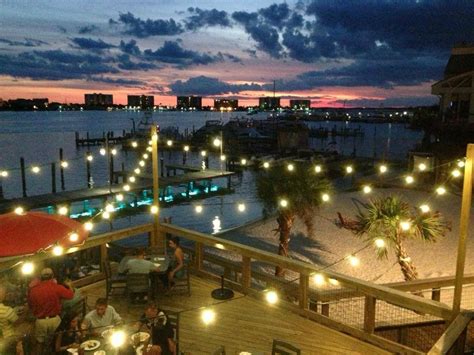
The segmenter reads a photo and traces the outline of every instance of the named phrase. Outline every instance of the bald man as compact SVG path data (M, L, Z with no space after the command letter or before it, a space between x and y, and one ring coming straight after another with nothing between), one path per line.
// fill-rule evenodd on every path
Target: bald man
M0 339L5 339L14 335L14 330L13 325L20 319L16 313L13 308L4 305L3 303L5 299L7 293L5 287L0 286Z

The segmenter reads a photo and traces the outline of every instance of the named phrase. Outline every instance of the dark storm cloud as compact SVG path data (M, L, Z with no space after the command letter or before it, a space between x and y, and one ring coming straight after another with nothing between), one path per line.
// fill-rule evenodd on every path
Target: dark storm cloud
M143 57L151 61L157 61L165 63L174 64L182 67L192 65L205 65L223 60L221 57L206 53L201 53L196 51L184 49L178 42L172 41L165 41L163 46L154 51L150 49L146 49L143 53Z
M262 90L262 86L254 83L250 84L231 84L218 80L220 79L203 76L199 76L197 77L189 78L188 80L184 81L179 80L172 83L169 86L171 90L171 94L180 95L216 95L234 93L249 90Z
M107 77L99 76L101 77L91 77L87 78L87 81L91 81L117 85L131 87L143 86L145 83L142 81L130 79L126 79L120 78L116 79Z
M152 69L158 69L159 67L153 63L145 62L138 60L132 60L130 56L127 54L122 54L117 57L118 67L123 70L133 70L146 71Z
M284 3L279 4L273 4L266 8L259 9L259 14L270 24L276 27L281 28L285 25L285 21L290 15L290 10L288 4Z
M220 11L216 9L206 10L198 8L191 7L187 9L192 15L185 20L185 25L186 29L191 30L196 30L203 27L217 26L226 27L230 27L231 25L228 13L225 11Z
M80 27L78 31L80 35L81 34L88 34L97 31L99 28L95 25L88 25L86 26Z
M76 37L77 38L72 38L70 39L71 41L77 48L82 49L94 51L101 51L105 49L109 49L115 47L114 45L107 43L100 39L96 40L90 38Z
M115 25L120 24L125 27L123 33L141 38L145 38L153 36L174 35L180 34L184 31L182 25L173 19L165 20L159 19L153 20L151 19L143 20L135 16L129 12L125 14L121 13L119 16L118 21L111 19L109 20L109 24Z
M122 52L133 55L137 56L141 54L141 51L137 44L138 43L134 40L130 40L129 42L124 42L122 39L119 46L119 47L122 51Z
M15 46L34 47L38 47L42 45L45 45L50 44L44 41L39 40L30 38L24 38L24 41L19 41L9 40L4 38L0 38L0 43L4 43L10 46Z

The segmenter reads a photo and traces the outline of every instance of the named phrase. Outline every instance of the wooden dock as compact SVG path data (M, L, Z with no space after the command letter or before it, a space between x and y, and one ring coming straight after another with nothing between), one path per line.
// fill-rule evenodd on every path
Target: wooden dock
M106 186L88 189L83 189L53 193L13 199L3 200L0 203L0 213L6 213L14 210L17 206L21 206L26 209L32 209L50 206L64 205L79 201L105 198L110 195L120 193L126 194L123 190L123 184L118 185L111 185L110 189ZM204 170L189 172L185 174L160 178L160 187L164 188L168 186L175 186L192 182L211 180L217 178L227 178L236 173L227 171L209 170ZM130 185L130 192L134 192L141 191L152 188L151 174L142 174L138 176L141 181Z

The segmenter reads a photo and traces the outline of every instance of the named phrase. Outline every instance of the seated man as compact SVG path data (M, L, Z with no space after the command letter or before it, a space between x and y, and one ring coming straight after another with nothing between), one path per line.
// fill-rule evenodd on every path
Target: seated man
M130 273L147 274L153 271L159 271L159 267L158 267L152 262L145 259L145 252L143 248L139 248L136 253L136 257L127 261L126 270Z
M163 311L159 310L155 304L149 304L137 325L137 330L150 333L152 346L148 354L160 353L164 355L176 355L176 344L174 340L174 332L173 328L167 319L167 317Z
M102 331L109 327L120 325L123 323L122 319L120 316L112 306L110 306L105 298L99 298L96 302L95 309L87 314L84 318L81 328L86 331L91 335L95 336L100 335Z
M127 268L128 261L134 258L134 254L133 249L130 248L125 250L125 254L121 260L118 266L117 272L122 275L127 273L128 269Z

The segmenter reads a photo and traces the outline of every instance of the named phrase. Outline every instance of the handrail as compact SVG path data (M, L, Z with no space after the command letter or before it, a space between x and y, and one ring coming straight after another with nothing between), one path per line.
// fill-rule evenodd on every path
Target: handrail
M474 314L470 312L460 312L457 316L427 354L430 355L434 355L447 354L450 350L461 337L463 333L473 318ZM459 345L462 349L461 350L464 354L464 345L462 341Z

